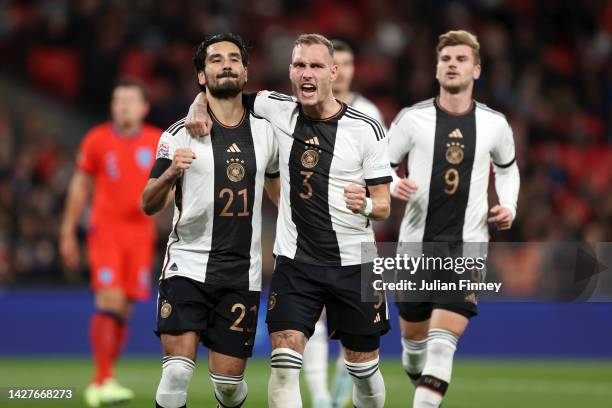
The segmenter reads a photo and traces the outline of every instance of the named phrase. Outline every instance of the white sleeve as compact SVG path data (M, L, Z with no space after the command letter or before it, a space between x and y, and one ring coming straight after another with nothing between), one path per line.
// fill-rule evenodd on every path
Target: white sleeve
M175 150L180 147L178 144L179 136L167 132L163 132L160 138L158 143L156 155L156 159L165 159L172 160L174 156Z
M288 118L291 118L291 114L297 106L297 102L296 98L276 92L273 92L264 90L258 92L253 103L253 112L258 116L267 120L275 126L285 130L289 127Z
M402 109L398 114L392 123L388 133L389 139L389 157L392 168L395 168L401 164L412 147L413 141L410 120L407 109Z
M503 128L498 132L498 136L491 152L491 156L494 164L495 180L495 187L501 206L508 208L511 212L514 220L516 215L517 207L517 203L520 186L520 175L515 156L515 148L512 130L508 123L505 121Z
M391 173L392 171L389 165L388 148L388 138L382 133L383 137L377 137L376 133L370 127L368 132L363 132L363 148L364 156L363 163L364 177L366 185L373 185L390 183L392 179Z

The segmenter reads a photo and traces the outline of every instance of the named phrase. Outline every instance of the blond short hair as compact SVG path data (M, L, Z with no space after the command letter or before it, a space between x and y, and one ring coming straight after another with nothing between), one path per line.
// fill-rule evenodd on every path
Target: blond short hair
M296 39L294 43L294 47L301 45L310 45L319 44L324 45L328 50L329 54L333 59L334 47L331 41L324 36L320 34L316 33L311 33L309 34L302 34Z
M442 49L448 46L466 45L472 48L475 64L480 64L480 45L476 36L468 31L462 30L452 30L454 31L449 31L439 36L439 40L436 49L437 56L438 58Z

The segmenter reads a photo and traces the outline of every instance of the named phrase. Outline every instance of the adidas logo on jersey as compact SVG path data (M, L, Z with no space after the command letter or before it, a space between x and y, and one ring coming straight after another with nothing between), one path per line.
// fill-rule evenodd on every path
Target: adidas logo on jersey
M226 151L228 152L235 153L240 153L241 151L236 143L234 143L228 147Z
M460 130L460 129L457 128L447 135L451 138L463 138L463 136Z
M379 323L381 320L380 314L381 313L377 312L376 316L373 322L375 323Z
M178 271L178 267L176 263L174 263L170 266L169 270L172 271Z
M319 144L318 137L314 136L316 137L314 137L310 139L305 142L307 144L314 145L318 146Z

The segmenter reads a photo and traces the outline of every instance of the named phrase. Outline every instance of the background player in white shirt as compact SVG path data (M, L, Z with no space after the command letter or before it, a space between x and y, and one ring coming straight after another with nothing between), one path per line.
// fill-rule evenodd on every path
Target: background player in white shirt
M353 401L360 408L384 406L385 393L383 380L378 367L379 337L389 329L384 297L378 296L378 301L362 302L361 269L370 267L376 253L362 252L362 243L374 243L374 235L369 219L385 219L389 213L388 184L391 180L388 158L385 132L377 121L333 98L331 87L338 68L333 63L333 47L330 41L318 34L305 34L296 39L289 72L293 90L297 98L266 91L247 98L246 104L253 107L254 113L269 120L274 126L279 145L279 165L281 176L281 196L274 252L277 256L268 305L267 322L272 341L271 372L268 396L270 406L288 408L301 407L299 379L304 347L325 305L332 338L339 338L345 350L345 363L354 380ZM195 115L192 133L205 132L205 120L198 121L197 116L206 115L201 94L190 109L190 116ZM371 197L366 198L366 186Z
M440 96L404 109L398 114L389 131L389 149L392 165L398 166L408 153L408 178L393 182L392 195L408 202L401 226L398 247L412 243L446 243L465 248L472 243L485 243L489 240L487 221L502 229L510 228L516 213L516 206L520 182L511 129L503 115L473 100L472 96L474 81L479 78L481 71L478 42L475 36L465 31L450 31L440 36L437 48L437 78L440 85ZM414 301L398 302L404 352L402 360L405 370L417 387L414 398L414 408L439 407L450 381L453 358L457 342L467 327L469 319L477 313L475 297L468 296L458 303ZM496 190L501 203L488 211L487 192L491 161L494 165Z
M159 287L157 327L164 353L162 375L156 395L157 408L178 408L186 406L187 391L195 366L198 343L203 343L209 349L209 372L219 407L240 407L247 398L247 386L243 375L247 358L252 355L261 287L261 208L264 185L273 201L277 204L279 193L277 147L271 126L268 122L254 116L243 106L241 92L246 82L248 57L241 38L231 34L221 34L209 38L199 46L194 59L200 85L206 88L213 125L210 138L194 139L187 133L182 120L171 126L160 139L156 161L142 199L144 209L149 214L159 211L166 205L174 188L175 213Z
M303 366L306 379L312 399L312 408L337 407L341 407L350 402L352 389L352 380L344 365L344 356L340 351L336 363L336 371L331 396L328 387L328 332L323 315L315 326L315 331L309 339L304 352L303 361ZM333 61L338 67L337 75L332 84L332 89L334 97L350 106L356 110L376 120L385 128L383 115L373 102L358 93L351 90L355 69L354 61L355 55L349 44L341 40L332 40L334 50Z

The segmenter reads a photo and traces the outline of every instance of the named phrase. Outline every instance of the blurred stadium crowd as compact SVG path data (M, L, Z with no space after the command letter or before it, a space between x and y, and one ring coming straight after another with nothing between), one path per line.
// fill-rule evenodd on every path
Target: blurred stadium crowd
M183 116L197 89L191 59L194 48L207 34L228 31L239 33L251 44L248 90L271 89L288 92L287 70L292 42L299 32L318 32L348 41L357 51L355 89L374 101L382 110L388 124L402 107L436 95L435 46L437 35L449 29L466 28L479 35L484 73L477 85L475 98L506 114L514 130L522 182L518 214L514 228L505 234L494 233L494 239L513 241L611 241L612 216L612 1L530 0L413 1L387 0L317 0L296 2L276 0L162 1L47 0L15 1L0 1L0 79L17 87L0 85L0 283L82 281L83 276L63 276L57 253L57 234L66 190L83 127L74 125L74 117L89 128L107 117L110 90L115 79L125 76L141 78L150 86L152 109L149 122L164 128ZM378 227L378 239L394 241L404 207L395 202L392 218ZM58 115L32 103L23 94L33 93L45 95L47 101L62 107ZM168 225L160 220L160 246L166 242Z

